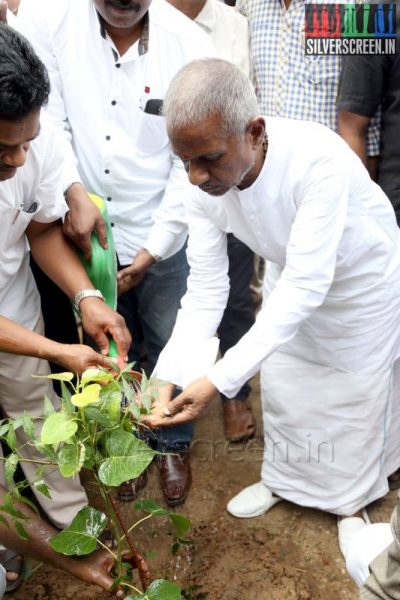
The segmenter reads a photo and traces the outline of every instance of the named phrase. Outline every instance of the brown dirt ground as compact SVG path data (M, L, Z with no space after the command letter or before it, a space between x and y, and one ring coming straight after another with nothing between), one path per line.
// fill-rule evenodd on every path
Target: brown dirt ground
M192 526L190 537L194 543L173 557L170 550L173 539L170 525L164 520L150 521L143 525L135 542L147 556L154 577L166 577L180 584L186 591L186 600L357 600L357 589L347 575L337 543L335 516L301 508L285 502L275 507L266 515L253 519L238 520L229 516L225 509L227 501L245 486L259 480L262 442L258 383L256 381L251 400L258 420L257 437L249 445L229 446L224 440L220 406L216 403L205 419L198 423L192 461L194 484L186 503L179 511L191 518ZM86 585L53 568L41 566L15 594L7 596L11 600L104 600L111 596L95 587ZM368 510L372 521L388 521L397 497L393 492ZM162 502L156 470L153 464L148 485L142 496ZM136 521L130 505L121 505L128 524ZM96 500L89 489L92 501L96 505Z

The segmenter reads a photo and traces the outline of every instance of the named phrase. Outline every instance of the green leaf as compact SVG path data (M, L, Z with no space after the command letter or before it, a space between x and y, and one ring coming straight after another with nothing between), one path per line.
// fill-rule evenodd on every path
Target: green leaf
M180 590L178 586L168 581L160 579L152 582L148 588L145 593L141 594L133 595L126 597L125 600L181 600L181 594Z
M188 518L180 514L176 513L169 513L169 517L174 526L176 530L176 534L178 538L182 538L190 529L191 522Z
M16 434L14 428L11 423L8 433L5 437L6 443L13 452L16 448Z
M5 465L5 474L7 485L9 489L13 487L14 483L14 476L16 469L18 465L18 456L16 453L12 453L6 458Z
M170 512L162 507L154 501L150 499L142 500L136 502L134 506L135 510L142 510L155 516L169 516Z
M0 437L4 437L8 432L10 427L10 423L6 420L2 420L1 422L0 429Z
M47 375L32 375L32 377L40 379L47 379L59 381L69 382L73 380L74 378L74 374L70 372L63 372L61 373L54 373Z
M90 368L82 373L81 379L81 383L85 386L90 382L104 382L104 383L113 381L114 379L113 375L108 371L98 368Z
M128 403L131 403L134 399L135 395L131 385L124 379L122 379L122 383L123 391L124 395L128 401Z
M83 444L77 444L71 445L64 445L58 453L58 465L60 472L63 477L72 477L78 473L83 465L85 448Z
M68 556L79 556L91 554L96 548L98 539L105 528L107 523L107 518L105 514L91 507L87 506L78 513L69 526L50 540L50 544L54 550Z
M152 402L152 398L151 394L143 394L141 397L141 401L146 412L146 414L149 414L151 411Z
M33 419L28 415L24 412L22 425L23 427L24 432L29 440L35 438L35 427Z
M82 392L75 394L71 395L71 401L74 406L81 408L91 404L95 404L99 401L100 397L101 386L98 384L90 384L85 387Z
M44 398L44 403L43 414L46 419L48 417L55 412L55 409L51 401L46 394Z
M20 538L21 538L26 541L30 540L29 539L29 537L25 529L20 521L15 521L14 524L16 530Z
M106 413L102 413L97 407L91 406L87 406L84 410L85 417L90 421L94 422L103 427L108 428L115 426L116 422L110 419L109 415Z
M67 440L75 434L78 427L77 423L64 413L60 412L57 412L50 415L45 421L42 428L40 441L42 445L52 445Z
M62 404L64 409L67 414L72 415L76 410L71 401L71 392L67 386L64 381L61 381L60 386L61 386L61 390Z
M156 453L143 442L133 435L125 431L118 430L111 433L107 439L106 444L106 451L109 457L102 461L98 474L101 481L105 484L114 487L116 487L128 480L138 477L147 467L153 459Z
M36 491L37 491L48 498L51 499L51 495L49 489L49 488L43 479L36 480L38 481L33 482L33 485Z

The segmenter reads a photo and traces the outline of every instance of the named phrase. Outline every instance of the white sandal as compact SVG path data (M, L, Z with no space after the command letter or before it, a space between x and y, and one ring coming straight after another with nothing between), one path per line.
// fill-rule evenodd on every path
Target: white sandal
M247 487L229 501L227 509L230 514L238 518L250 518L259 516L265 513L282 500L280 497L274 496L270 490L261 481L248 487Z
M366 526L370 524L370 520L367 513L365 507L362 511L362 517L338 517L338 535L339 545L342 555L346 559L347 554L350 540L352 539L355 534Z

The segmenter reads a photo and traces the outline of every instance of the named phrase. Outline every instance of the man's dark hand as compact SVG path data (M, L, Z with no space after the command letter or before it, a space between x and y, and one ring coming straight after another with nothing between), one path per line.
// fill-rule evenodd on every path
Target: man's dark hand
M131 336L125 322L124 318L112 309L104 302L100 298L86 297L80 303L79 308L82 320L82 325L84 329L88 334L98 345L102 354L107 355L109 351L109 337L111 336L116 343L118 350L120 356L127 360L127 356L131 343Z
M105 222L98 208L89 197L83 186L79 183L75 183L66 191L66 200L69 207L69 211L66 215L63 229L65 234L81 249L87 261L89 261L91 256L91 235L93 231L96 231L101 246L105 249L107 248L107 234Z
M146 249L142 248L138 252L130 266L118 272L118 294L121 295L142 281L148 269L156 262L155 259Z

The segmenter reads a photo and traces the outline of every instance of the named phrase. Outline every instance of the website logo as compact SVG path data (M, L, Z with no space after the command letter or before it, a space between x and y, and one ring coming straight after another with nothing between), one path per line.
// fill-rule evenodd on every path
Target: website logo
M396 3L353 3L343 4L305 3L305 55L357 55L396 54Z

